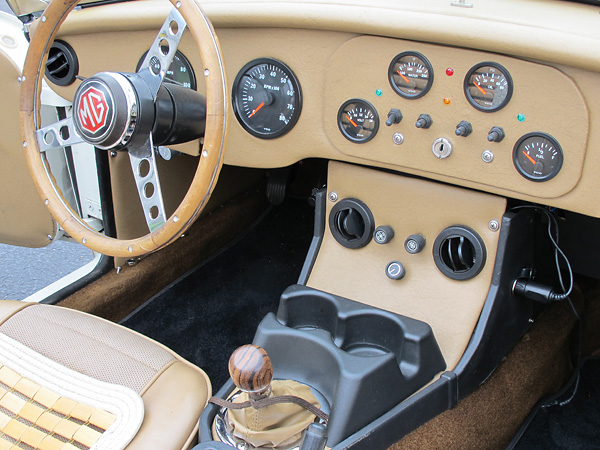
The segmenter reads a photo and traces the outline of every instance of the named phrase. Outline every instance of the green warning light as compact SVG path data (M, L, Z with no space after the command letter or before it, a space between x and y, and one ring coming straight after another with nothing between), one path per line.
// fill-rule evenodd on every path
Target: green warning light
M517 120L520 122L524 122L525 120L525 115L523 114L518 114L517 116Z
M376 91L376 95L379 97L381 97L383 95L383 91L381 89L377 89Z

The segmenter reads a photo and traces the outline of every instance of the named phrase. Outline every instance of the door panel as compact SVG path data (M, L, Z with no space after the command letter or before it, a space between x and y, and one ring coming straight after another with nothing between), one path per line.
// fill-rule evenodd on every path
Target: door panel
M30 177L23 151L18 115L20 87L18 81L20 71L0 44L0 96L2 103L0 110L0 242L8 244L29 247L42 247L49 244L56 234L57 227L38 194ZM4 26L4 18L0 17L2 21L2 35L10 34L15 43L20 43L20 36L13 36Z

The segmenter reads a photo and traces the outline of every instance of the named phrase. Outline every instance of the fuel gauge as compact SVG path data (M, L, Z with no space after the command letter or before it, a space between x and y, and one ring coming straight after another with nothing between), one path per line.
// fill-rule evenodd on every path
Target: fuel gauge
M563 163L563 152L558 142L551 136L545 133L536 132L526 134L519 139L515 145L513 152L513 161L516 169L522 176L532 181L541 182L549 180L556 176L559 172Z
M379 118L376 110L373 105L365 100L359 99L352 99L345 102L340 108L338 112L338 126L344 137L352 142L359 143L364 143L370 141L377 133L379 126Z

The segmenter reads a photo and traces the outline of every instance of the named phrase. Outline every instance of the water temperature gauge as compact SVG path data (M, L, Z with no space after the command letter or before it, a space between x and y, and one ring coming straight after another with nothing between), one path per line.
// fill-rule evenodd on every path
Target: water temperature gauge
M379 117L374 106L365 100L359 99L352 99L343 103L338 112L338 126L344 137L352 142L359 143L364 143L370 141L377 133L379 126Z
M563 152L558 142L551 136L545 133L537 132L526 134L519 139L515 145L513 152L513 161L516 169L522 176L532 181L540 182L550 180L558 174L563 164Z
M423 55L417 52L411 51L406 51L396 56L392 61L388 69L388 78L393 89L401 96L408 99L416 99L425 95L430 89L433 83L433 69L428 59Z

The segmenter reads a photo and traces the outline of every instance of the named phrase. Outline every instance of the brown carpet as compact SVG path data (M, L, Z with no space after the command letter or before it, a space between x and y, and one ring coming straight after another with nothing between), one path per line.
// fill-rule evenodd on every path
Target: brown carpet
M95 282L87 286L60 302L60 306L84 311L112 321L118 322L157 293L223 247L250 226L266 209L267 203L264 190L253 190L239 196L205 216L200 218L185 235L164 249L148 256L132 267L123 267L121 271L113 270Z
M542 398L559 390L567 379L573 369L571 351L570 347L573 340L573 331L576 321L569 305L565 302L553 305L543 312L531 329L507 356L491 377L472 394L460 402L456 408L445 412L413 432L391 447L390 450L435 449L504 449L508 444L536 403ZM582 295L578 293L572 296L578 306L583 304Z

